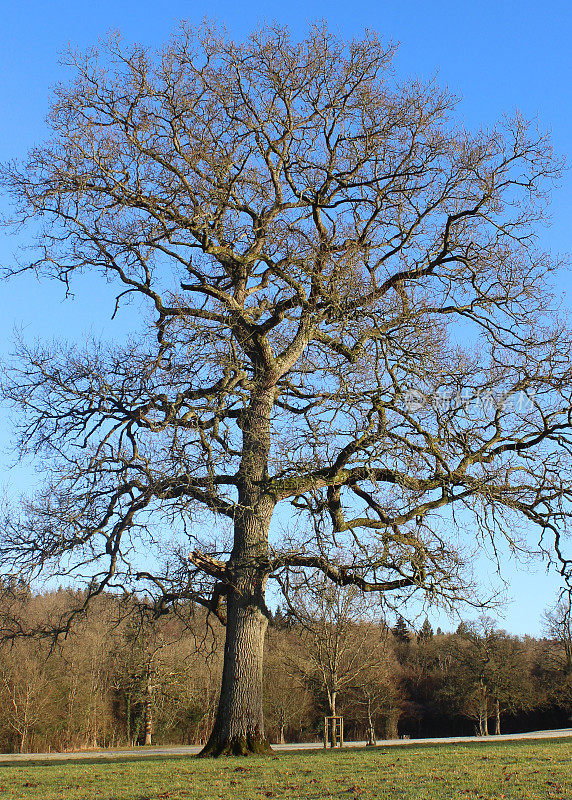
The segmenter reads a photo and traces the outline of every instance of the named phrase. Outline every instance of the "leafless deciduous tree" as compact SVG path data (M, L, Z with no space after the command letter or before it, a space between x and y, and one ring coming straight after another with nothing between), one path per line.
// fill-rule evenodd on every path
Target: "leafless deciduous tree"
M505 536L513 547L523 546L520 522L535 524L559 555L570 495L570 334L551 312L550 273L559 265L537 247L536 230L545 213L545 193L561 169L545 136L517 115L491 129L469 134L454 117L455 99L435 85L397 81L390 69L394 50L372 34L348 43L317 26L298 44L281 28L262 29L240 44L209 25L197 32L184 26L158 54L111 39L97 51L70 56L73 82L57 89L49 119L52 135L22 163L5 166L2 177L15 202L14 220L39 232L38 255L21 266L71 283L76 272L96 273L117 285L118 309L128 297L150 308L147 322L127 342L83 348L27 346L5 382L5 393L24 414L19 445L45 459L46 488L4 521L1 548L2 563L27 575L58 572L86 576L91 596L114 586L145 589L163 611L182 597L203 604L226 622L226 649L219 709L205 754L266 750L261 687L267 580L277 575L286 586L288 570L317 570L336 584L384 594L420 590L446 598L467 590L455 534L471 513L483 535ZM285 536L270 533L272 514L281 503L299 516Z
M563 652L564 670L567 675L572 675L572 596L569 592L565 592L560 598L558 603L552 608L546 611L544 619L546 633L560 645Z
M374 622L371 615L372 607L356 587L341 588L324 577L310 576L309 583L290 593L290 610L296 617L303 643L297 666L298 670L321 688L327 701L328 713L333 716L340 713L339 699L343 700L344 693L362 685L367 673L378 667L381 673L386 661L386 649L383 645L379 622Z
M305 680L306 672L299 669L301 641L298 633L283 627L269 626L265 648L264 671L264 705L267 734L274 733L276 742L280 744L286 743L286 736L298 736L313 717L314 705L311 689Z

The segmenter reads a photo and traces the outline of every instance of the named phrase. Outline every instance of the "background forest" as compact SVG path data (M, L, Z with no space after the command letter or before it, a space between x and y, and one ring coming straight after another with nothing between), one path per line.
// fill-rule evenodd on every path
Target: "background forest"
M572 651L569 618L562 604L546 616L546 638L510 636L485 617L475 624L461 623L453 634L434 631L427 619L417 633L400 617L392 629L378 620L353 594L333 588L286 612L278 609L267 632L264 690L267 732L272 742L319 740L325 713L343 713L346 739L371 740L382 738L499 733L569 726L572 712ZM24 752L167 743L193 744L205 742L212 726L217 705L224 638L222 627L201 609L180 605L177 615L150 620L143 607L108 593L97 598L68 636L55 643L15 637L0 649L0 751ZM64 590L34 596L22 585L11 589L12 607L2 612L36 622L57 618L73 602L81 604L83 596Z

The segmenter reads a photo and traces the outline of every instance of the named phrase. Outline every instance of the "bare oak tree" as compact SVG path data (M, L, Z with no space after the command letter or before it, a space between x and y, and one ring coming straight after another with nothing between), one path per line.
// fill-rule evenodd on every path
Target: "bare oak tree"
M15 202L14 222L39 233L37 254L21 266L69 283L79 271L97 274L118 286L116 311L130 298L150 314L127 342L89 346L25 346L4 384L6 395L23 414L19 447L44 459L47 486L4 521L0 552L6 571L85 576L89 597L114 587L143 590L161 613L183 598L204 605L226 623L226 648L218 714L204 754L266 750L261 687L267 580L274 575L286 586L289 570L317 570L336 584L384 594L422 590L446 600L468 590L457 534L471 517L482 537L506 537L511 547L522 547L531 522L565 563L561 545L570 494L570 334L551 310L550 273L559 265L537 247L537 227L545 213L545 192L560 171L546 136L518 116L471 135L454 117L455 98L435 85L397 81L390 70L394 50L372 34L347 43L317 26L299 43L281 28L264 28L240 44L209 25L197 31L184 26L158 54L111 38L100 49L68 58L74 80L57 89L49 120L52 136L22 163L6 165L2 177ZM280 503L293 511L272 530L271 519Z

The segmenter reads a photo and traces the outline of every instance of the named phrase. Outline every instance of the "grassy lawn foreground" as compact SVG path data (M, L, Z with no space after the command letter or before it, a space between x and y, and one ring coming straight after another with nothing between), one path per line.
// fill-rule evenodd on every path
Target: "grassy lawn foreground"
M283 752L271 757L206 761L188 757L114 761L106 763L70 763L0 766L0 800L168 800L254 800L260 798L285 798L289 800L372 799L423 800L490 798L496 800L572 800L572 741L552 740L477 744L433 745L336 751Z

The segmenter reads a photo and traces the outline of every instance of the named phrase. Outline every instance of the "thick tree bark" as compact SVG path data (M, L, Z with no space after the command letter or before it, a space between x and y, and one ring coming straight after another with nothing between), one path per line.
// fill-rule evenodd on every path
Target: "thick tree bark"
M221 693L214 728L200 756L237 755L272 752L265 735L263 709L263 654L268 615L265 599L265 589L269 573L268 536L270 522L275 503L272 497L264 493L270 443L270 414L274 399L274 389L267 389L254 396L243 423L243 457L239 474L240 480L238 490L240 512L235 520L234 545L228 565L230 580L227 592L226 635Z
M262 597L264 580L256 579L246 592L232 589L228 598L226 639L221 694L213 731L201 755L244 755L250 752L270 752L270 746L265 737L262 696L262 673L264 640L267 624L267 618L257 598Z

